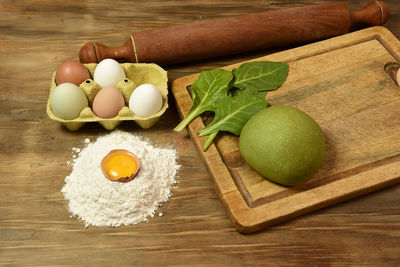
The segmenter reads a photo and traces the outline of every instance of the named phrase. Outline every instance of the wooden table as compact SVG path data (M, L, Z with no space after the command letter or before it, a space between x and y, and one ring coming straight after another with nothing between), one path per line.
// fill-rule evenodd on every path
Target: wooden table
M142 130L131 122L122 123L119 129L137 133L148 138L156 145L172 144L178 150L181 167L178 178L179 184L173 191L173 197L159 209L165 216L152 218L148 223L116 228L87 228L75 218L70 218L61 189L71 169L66 163L72 159L71 147L82 147L84 137L94 139L107 133L100 125L87 124L77 132L70 132L47 117L45 109L52 72L64 61L78 58L78 50L86 41L97 41L112 46L121 45L128 37L130 32L217 18L304 5L322 1L134 1L98 1L2 1L0 5L0 150L0 266L110 266L219 265L241 266L246 265L271 265L344 266L351 265L394 266L400 264L400 186L395 186L300 217L251 235L238 234L232 225L216 193L206 169L186 131L176 133L171 130L180 120L171 96L170 107L161 121L150 130ZM266 50L168 67L169 81L203 70L218 67L269 54L278 50ZM385 26L400 39L400 1L387 0L393 16ZM357 9L365 5L367 1L345 1L351 9Z

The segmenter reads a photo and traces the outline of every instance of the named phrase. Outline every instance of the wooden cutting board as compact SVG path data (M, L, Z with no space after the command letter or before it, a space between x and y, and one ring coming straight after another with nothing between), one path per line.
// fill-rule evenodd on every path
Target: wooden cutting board
M294 187L284 187L268 181L259 175L248 166L241 156L238 149L238 138L228 133L219 133L214 143L206 152L202 151L202 145L206 137L199 137L196 132L204 126L202 119L198 116L188 127L188 131L207 168L230 218L238 231L242 233L250 233L283 221L399 182L400 178L400 88L384 69L385 64L400 61L400 42L384 27L373 27L367 29L305 46L255 59L256 60L283 61L289 63L289 75L287 81L277 90L267 94L267 100L272 105L287 105L297 107L308 113L319 123L326 137L326 153L323 165L315 176L305 184ZM172 85L172 89L180 115L184 118L191 106L191 98L187 87L199 76L197 74L175 80ZM241 63L225 67L231 69L238 67Z

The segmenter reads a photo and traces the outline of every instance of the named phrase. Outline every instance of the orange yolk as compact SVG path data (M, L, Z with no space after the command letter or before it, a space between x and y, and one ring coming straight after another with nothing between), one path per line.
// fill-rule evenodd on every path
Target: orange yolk
M114 153L116 154L110 156L107 161L105 165L105 172L108 176L109 178L113 179L117 179L125 177L129 177L136 172L138 166L137 165L134 159L129 155L123 153L123 152L121 153Z

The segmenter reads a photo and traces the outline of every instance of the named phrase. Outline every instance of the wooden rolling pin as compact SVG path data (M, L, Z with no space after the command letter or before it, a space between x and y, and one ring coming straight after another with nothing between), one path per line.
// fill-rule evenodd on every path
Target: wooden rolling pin
M353 24L383 25L389 17L389 11L386 5L381 1L372 1L361 10L351 11L341 2L313 5L302 7L257 13L227 18L199 22L134 33L121 47L108 47L101 44L91 42L86 44L81 48L79 56L82 63L98 62L106 58L112 58L122 62L137 62L156 63L160 65L165 65L245 52L282 46L307 43L347 33Z

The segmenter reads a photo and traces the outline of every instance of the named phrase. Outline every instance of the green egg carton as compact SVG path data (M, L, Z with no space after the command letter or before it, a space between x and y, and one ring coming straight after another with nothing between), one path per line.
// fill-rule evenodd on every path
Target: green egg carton
M123 121L129 120L133 121L143 129L151 128L157 122L168 107L168 80L166 71L156 64L138 63L121 63L127 77L120 81L116 86L123 94L125 101L125 106L121 109L116 117L108 119L101 118L95 115L91 108L95 96L101 88L93 79L88 79L80 84L79 86L84 92L88 98L89 106L82 110L78 118L71 120L66 120L56 117L51 109L51 98L52 92L57 85L55 80L56 72L53 73L52 77L49 97L47 102L47 106L46 110L48 115L51 119L59 122L71 131L76 131L85 124L89 122L96 122L100 124L107 130L112 130L118 126ZM129 109L128 105L130 96L136 87L142 84L148 84L152 84L159 89L163 99L163 105L160 111L150 116L144 117L137 116ZM96 63L83 64L89 71L92 78L97 65Z

